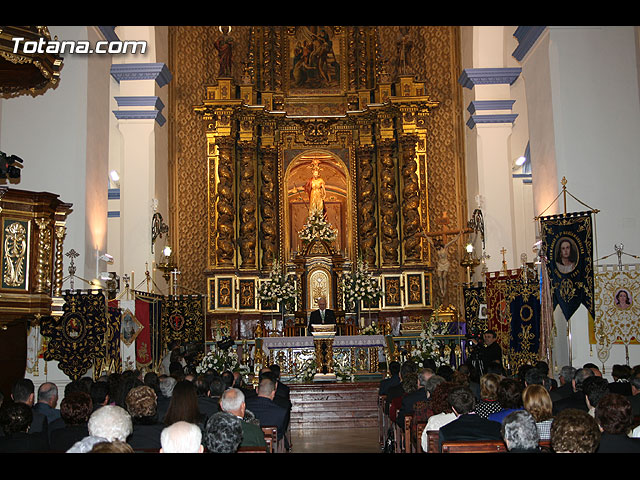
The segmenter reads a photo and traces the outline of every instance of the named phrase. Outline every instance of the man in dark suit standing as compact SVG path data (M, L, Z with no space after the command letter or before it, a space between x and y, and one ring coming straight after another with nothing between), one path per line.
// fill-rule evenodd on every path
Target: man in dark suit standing
M439 435L440 445L448 441L502 440L501 429L501 424L481 417L475 413L475 397L468 387L456 387L449 394L448 399L453 411L457 418L448 424L441 427L439 431Z
M310 316L309 325L309 334L312 330L312 325L317 324L336 324L336 318L335 313L332 309L327 309L327 303L325 297L321 297L317 299L318 309L313 311Z

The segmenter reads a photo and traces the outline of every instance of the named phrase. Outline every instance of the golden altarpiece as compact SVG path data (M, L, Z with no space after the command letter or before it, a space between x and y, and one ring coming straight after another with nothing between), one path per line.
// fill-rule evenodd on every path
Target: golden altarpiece
M384 295L378 304L362 310L362 316L388 326L393 322L407 323L430 314L433 308L432 273L434 269L430 244L425 233L430 231L430 216L439 210L430 207L429 164L430 118L437 114L443 100L430 96L428 84L415 73L410 58L412 40L406 28L395 31L386 53L381 47L379 27L244 27L242 36L236 31L242 27L220 27L212 40L216 48L209 51L218 58L218 75L201 89L201 101L192 106L206 144L201 160L206 159L206 238L207 331L215 325L226 325L235 339L253 339L257 327L269 329L275 306L262 304L256 293L275 263L296 279L297 296L295 304L277 327L281 335L303 335L317 297L326 296L329 308L336 310L339 334L355 334L358 326L349 323L341 289L340 276L361 258L380 281ZM309 216L313 201L310 186L314 178L322 180L324 217L338 234L334 241L302 242L299 235Z

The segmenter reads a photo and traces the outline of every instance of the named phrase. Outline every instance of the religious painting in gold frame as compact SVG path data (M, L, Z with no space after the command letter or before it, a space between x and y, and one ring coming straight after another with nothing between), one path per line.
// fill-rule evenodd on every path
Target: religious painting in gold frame
M323 96L342 95L346 90L347 69L346 64L346 41L343 27L337 26L293 26L288 28L285 62L285 88L288 96Z
M144 326L138 321L136 317L129 309L125 309L121 314L120 335L121 340L125 345L129 346L133 344L140 333Z

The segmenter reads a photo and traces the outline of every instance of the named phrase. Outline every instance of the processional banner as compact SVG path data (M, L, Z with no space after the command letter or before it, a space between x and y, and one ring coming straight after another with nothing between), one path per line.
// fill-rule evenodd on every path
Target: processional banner
M55 360L59 362L59 368L73 380L78 379L90 369L98 358L104 358L106 350L105 338L108 328L108 312L106 298L102 291L66 291L63 295L64 303L62 317L49 317L41 323L41 334L49 339L47 349L43 356L45 361Z
M566 319L570 318L581 305L585 306L589 314L589 323L593 322L595 312L594 307L594 286L592 212L576 212L572 213L541 217L542 252L546 259L550 288L554 309L559 305Z
M162 330L161 339L162 348L172 341L176 341L182 344L196 343L200 343L204 342L205 323L204 308L204 297L199 295L166 296L161 314L161 326Z
M496 332L498 343L503 351L503 367L512 372L516 372L522 365L533 362L538 359L540 344L540 288L538 283L523 279L521 270L508 270L500 272L491 272L486 274L486 294L487 311L486 328Z
M162 355L161 328L161 320L165 297L156 294L134 291L135 303L134 301L135 315L135 320L140 324L141 329L135 340L136 342L136 367L141 369L151 367L155 363L159 363Z
M487 330L487 315L486 290L484 286L480 284L478 285L465 285L463 288L463 294L465 313L466 331L470 334L480 334Z
M610 349L613 344L623 344L626 348L631 344L637 344L640 339L640 305L638 301L640 297L640 264L632 265L599 265L596 270L595 293L595 321L589 330L590 344L595 343L599 360L604 364L609 357Z

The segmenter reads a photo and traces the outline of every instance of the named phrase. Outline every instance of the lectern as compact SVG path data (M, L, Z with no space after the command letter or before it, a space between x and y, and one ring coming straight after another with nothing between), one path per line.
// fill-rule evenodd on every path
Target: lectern
M333 366L333 343L335 335L335 324L312 324L312 334L313 337L316 357L316 373L313 378L313 382L335 381L336 377Z

